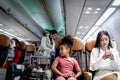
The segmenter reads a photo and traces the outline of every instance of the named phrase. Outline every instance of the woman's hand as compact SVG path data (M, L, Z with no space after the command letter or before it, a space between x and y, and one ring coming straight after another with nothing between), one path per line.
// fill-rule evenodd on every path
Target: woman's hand
M13 61L13 59L9 59L6 61Z
M114 60L114 58L113 54L110 54L109 58L112 60Z
M114 60L114 58L113 54L109 51L105 52L105 53L102 57L104 58L102 59L107 59L108 58L112 60Z

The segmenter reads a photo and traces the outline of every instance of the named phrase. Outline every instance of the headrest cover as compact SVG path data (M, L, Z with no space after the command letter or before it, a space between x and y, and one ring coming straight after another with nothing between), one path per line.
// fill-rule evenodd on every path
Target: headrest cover
M74 37L73 45L72 50L83 50L84 49L84 45L81 39L76 37Z
M87 41L85 45L85 49L89 51L93 51L91 50L95 47L96 41L97 40L89 40L91 41Z
M35 46L33 45L27 45L26 47L26 51L29 52L33 52L35 50Z
M23 42L18 43L20 44L20 48L21 50L25 50L26 46L27 45Z
M56 44L56 48L59 49L59 44L61 43L62 37L61 37L57 39Z
M9 46L10 38L7 36L3 34L0 34L0 47L8 47Z

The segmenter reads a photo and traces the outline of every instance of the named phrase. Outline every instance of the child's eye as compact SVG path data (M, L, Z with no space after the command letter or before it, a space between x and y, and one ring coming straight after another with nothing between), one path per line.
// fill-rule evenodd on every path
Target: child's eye
M60 48L61 51L63 48Z

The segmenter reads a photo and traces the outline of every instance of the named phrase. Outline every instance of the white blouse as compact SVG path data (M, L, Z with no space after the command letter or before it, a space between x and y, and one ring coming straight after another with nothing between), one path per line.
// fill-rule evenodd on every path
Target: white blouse
M119 66L115 64L118 64L118 60L120 60L119 54L117 50L114 48L110 48L110 50L114 57L114 60L111 60L108 58L104 60L102 57L105 53L101 48L100 50L97 48L93 48L92 53L91 51L90 62L90 70L95 71L96 71L96 73L93 80L98 80L103 79L101 78L110 74L117 73L115 74L120 75L118 74L120 73L116 72L117 68L116 66Z

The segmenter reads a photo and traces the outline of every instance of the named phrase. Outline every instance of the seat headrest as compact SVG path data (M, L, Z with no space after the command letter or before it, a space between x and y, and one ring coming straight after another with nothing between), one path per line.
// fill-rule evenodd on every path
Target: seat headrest
M72 50L83 50L84 49L84 45L81 39L77 37L74 37L73 45Z
M26 44L25 43L20 41L19 45L21 50L25 50L26 48Z
M0 34L0 47L8 47L9 46L10 38L7 36L3 34Z
M63 37L61 37L57 39L56 44L56 48L59 49L59 44L60 44Z
M87 51L93 51L91 50L95 47L96 41L97 40L88 40L90 41L86 41L85 48Z
M32 52L35 51L35 46L33 45L27 45L26 48L27 53L28 52Z

